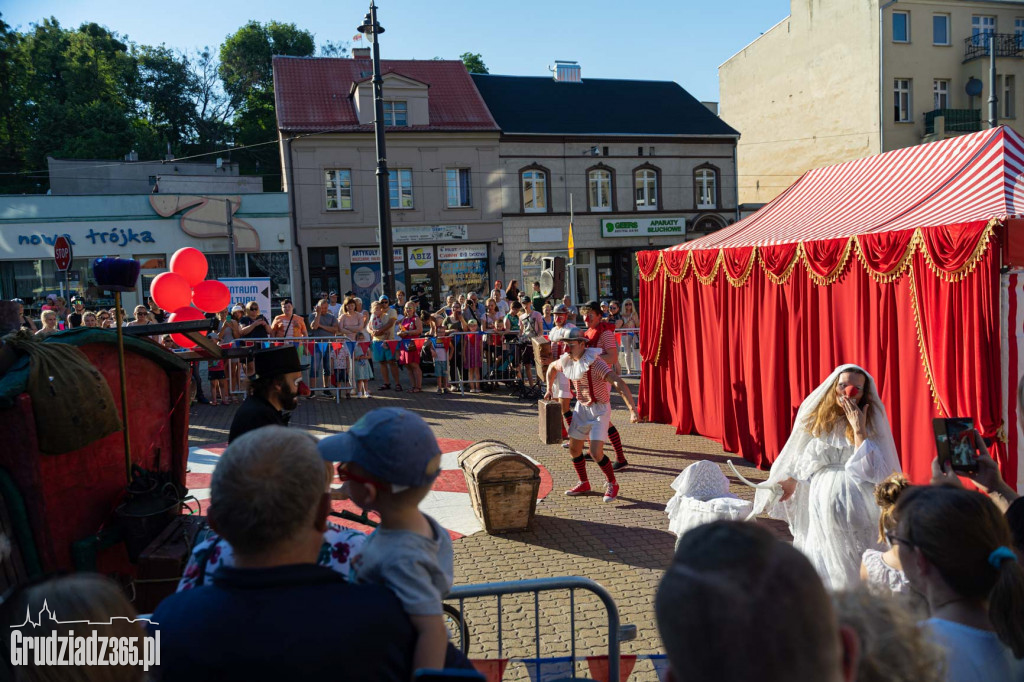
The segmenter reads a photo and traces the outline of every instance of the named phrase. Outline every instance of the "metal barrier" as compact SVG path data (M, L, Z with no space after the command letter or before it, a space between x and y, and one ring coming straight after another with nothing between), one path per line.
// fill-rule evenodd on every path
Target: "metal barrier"
M503 610L503 599L512 595L533 594L533 659L518 658L523 664L539 666L546 657L542 656L541 637L540 593L567 590L569 594L569 610L570 626L569 658L574 678L577 663L585 660L586 656L577 657L576 606L576 590L584 590L597 596L607 612L607 654L609 682L619 682L620 642L636 639L636 627L631 625L621 625L617 607L610 593L599 583L584 577L568 576L459 586L453 587L445 601L457 601L463 619L467 620L472 630L477 630L472 621L473 613L479 609L466 610L466 600L494 597L497 601L497 652L499 661L505 661L506 648L504 634L508 627L505 621L512 617ZM463 654L469 657L471 653L469 638L463 638L461 644ZM527 612L521 608L518 612L522 617ZM513 630L522 632L522 627L513 626ZM539 675L531 678L541 679Z

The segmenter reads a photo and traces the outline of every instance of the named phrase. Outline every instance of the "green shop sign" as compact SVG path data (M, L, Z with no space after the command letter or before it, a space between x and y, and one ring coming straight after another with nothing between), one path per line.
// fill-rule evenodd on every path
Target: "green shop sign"
M686 219L682 217L654 217L648 218L614 219L603 219L601 226L601 237L606 238L621 238L643 236L684 236L686 232Z

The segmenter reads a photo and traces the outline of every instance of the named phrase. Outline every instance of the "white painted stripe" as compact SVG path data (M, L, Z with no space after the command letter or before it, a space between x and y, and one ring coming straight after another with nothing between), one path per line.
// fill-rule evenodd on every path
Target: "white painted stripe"
M483 530L483 526L477 518L473 510L470 497L467 493L437 491L431 490L421 503L420 508L438 521L442 527L463 535L469 535Z

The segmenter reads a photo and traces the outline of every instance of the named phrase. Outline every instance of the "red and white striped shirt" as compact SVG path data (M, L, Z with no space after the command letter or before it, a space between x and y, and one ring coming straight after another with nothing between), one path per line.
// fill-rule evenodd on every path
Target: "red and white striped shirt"
M605 378L611 371L610 367L599 357L592 362L583 379L572 381L577 399L581 404L589 406L594 403L610 403L611 394L609 385ZM561 360L559 360L560 368L562 368Z
M617 360L618 356L618 344L617 344L614 331L607 328L599 332L598 329L592 328L585 332L588 347L596 347L602 350L602 359L611 360Z

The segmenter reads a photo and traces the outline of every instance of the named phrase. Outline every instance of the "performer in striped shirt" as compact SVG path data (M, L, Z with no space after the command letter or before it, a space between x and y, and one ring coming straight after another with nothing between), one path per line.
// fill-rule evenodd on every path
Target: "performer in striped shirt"
M580 330L574 329L563 339L568 351L549 365L547 380L548 389L545 399L551 400L553 386L557 385L557 373L563 373L573 383L577 397L577 401L569 428L570 454L580 481L576 486L566 491L566 495L575 496L590 492L591 488L586 469L586 461L583 451L584 440L590 440L590 456L598 465L607 480L603 501L612 502L618 497L619 488L611 462L602 452L610 423L610 382L623 397L629 409L631 424L639 421L630 390L624 381L614 373L605 361L600 358L601 350L597 348L588 348L587 340Z
M602 352L600 356L609 367L618 373L618 346L615 335L615 325L602 320L600 306L597 301L590 301L580 306L580 312L587 328L585 334L589 348L600 348ZM625 458L620 436L614 424L609 424L607 435L608 440L612 445L617 459L612 465L613 469L617 471L627 466L628 462Z

